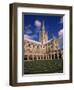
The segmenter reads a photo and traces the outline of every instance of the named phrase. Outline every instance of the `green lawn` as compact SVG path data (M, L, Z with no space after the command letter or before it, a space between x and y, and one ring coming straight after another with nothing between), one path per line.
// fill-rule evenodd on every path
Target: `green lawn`
M44 73L62 73L63 71L63 60L33 60L35 61L30 61L24 62L24 74L31 74Z

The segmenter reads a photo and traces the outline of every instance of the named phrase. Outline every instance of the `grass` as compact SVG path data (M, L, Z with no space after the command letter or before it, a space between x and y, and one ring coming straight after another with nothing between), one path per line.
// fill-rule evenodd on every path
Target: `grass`
M35 61L30 61L24 62L24 74L32 74L45 73L62 73L63 71L63 60L33 60Z

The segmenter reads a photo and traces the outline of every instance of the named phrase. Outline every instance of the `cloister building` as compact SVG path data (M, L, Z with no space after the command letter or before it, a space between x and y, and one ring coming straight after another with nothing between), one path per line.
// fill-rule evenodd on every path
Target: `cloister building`
M59 59L63 59L63 49L58 48L58 39L56 39L53 35L52 39L48 40L48 36L45 30L44 21L42 25L42 30L39 36L39 41L29 40L31 39L24 38L24 60L28 61L35 60L50 60Z

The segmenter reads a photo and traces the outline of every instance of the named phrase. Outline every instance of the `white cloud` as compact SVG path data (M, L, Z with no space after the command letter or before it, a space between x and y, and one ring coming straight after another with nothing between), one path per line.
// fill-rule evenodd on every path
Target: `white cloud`
M36 39L38 36L35 34L31 36L32 39Z
M32 31L29 29L27 29L26 32L28 34L32 34Z
M30 39L32 38L28 35L24 35L24 39Z
M24 35L24 39L27 39L32 40L37 38L37 35L32 35L30 36L26 34Z
M61 18L60 21L60 23L63 23L63 18Z
M58 32L59 38L58 42L59 40L59 47L62 47L63 45L63 29L62 29Z
M33 35L32 37L25 34L24 36L24 40L26 40L37 44L41 44L41 43L32 39L32 38L36 37Z
M27 29L31 27L31 24L27 25L29 26L25 26L25 29Z
M63 38L63 29L61 29L58 33L60 37L61 35Z
M35 20L35 26L39 28L40 26L41 28L41 22L39 20Z
M28 34L31 34L32 32L31 27L32 27L30 23L28 26L25 26L24 32Z

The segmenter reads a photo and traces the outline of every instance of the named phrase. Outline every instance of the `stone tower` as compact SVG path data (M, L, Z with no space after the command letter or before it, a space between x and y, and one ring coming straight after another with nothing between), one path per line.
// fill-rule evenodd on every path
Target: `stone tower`
M43 20L42 27L42 28L39 39L42 44L43 44L48 41L48 36L45 30L45 27L44 22Z
M58 41L54 35L53 35L51 43L52 44L52 48L53 50L57 50L58 48Z

